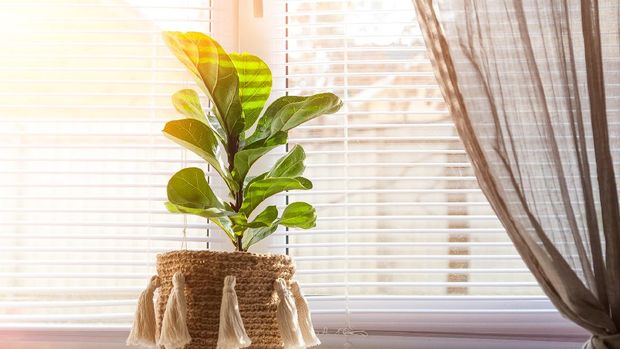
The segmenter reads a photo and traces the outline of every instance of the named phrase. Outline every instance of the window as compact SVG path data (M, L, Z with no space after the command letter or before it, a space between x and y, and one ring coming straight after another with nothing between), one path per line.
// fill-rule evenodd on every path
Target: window
M170 102L171 92L194 84L162 42L161 31L166 29L210 31L211 12L209 1L136 0L99 2L62 0L57 2L39 1L2 2L0 13L0 38L4 46L0 59L0 323L27 327L53 324L108 325L125 325L131 322L136 296L154 270L154 257L157 252L180 248L184 220L167 214L162 204L167 179L177 169L196 160L163 137L160 131L164 122L176 114ZM205 248L208 239L205 222L187 217L188 248Z
M516 252L481 191L439 91L410 0L304 1L285 1L286 21L280 30L286 38L286 91L291 94L310 94L329 89L343 98L345 107L335 116L320 118L294 132L289 141L301 143L308 152L306 175L315 182L314 190L288 196L291 200L307 199L317 207L319 219L316 230L288 235L288 252L296 257L299 276L314 300L328 298L330 302L319 302L315 317L332 328L351 327L355 329L417 331L467 331L485 322L491 332L489 317L479 315L497 312L506 317L523 318L534 312L547 319L558 317ZM441 321L449 317L456 328Z
M306 174L315 184L315 190L276 198L279 204L304 199L318 207L318 227L310 231L280 231L259 248L296 256L298 277L311 301L317 328L372 330L542 334L567 328L529 274L480 191L435 82L410 0L352 0L346 1L264 0L263 17L256 17L250 3L189 0L74 2L66 0L52 3L27 1L0 5L0 35L6 48L0 56L0 280L0 325L28 327L46 326L125 327L131 320L136 297L154 270L155 253L185 247L192 249L222 248L223 236L201 219L166 214L163 204L168 177L180 168L204 163L160 135L164 122L177 116L168 99L175 90L195 85L159 39L162 29L211 32L230 50L247 50L265 58L274 72L274 95L315 93L328 90L340 95L346 105L340 113L315 120L291 134L291 143L301 143L308 153ZM532 318L546 326L532 329Z

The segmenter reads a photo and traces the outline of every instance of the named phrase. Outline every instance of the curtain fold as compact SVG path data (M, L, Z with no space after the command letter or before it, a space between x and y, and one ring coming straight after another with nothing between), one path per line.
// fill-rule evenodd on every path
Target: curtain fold
M583 347L592 349L620 348L620 218L617 183L620 172L620 6L618 1L574 0L541 1L529 0L442 0L434 4L432 0L414 0L419 21L440 87L475 171L479 184L523 259L549 298L563 315L592 333L592 339Z

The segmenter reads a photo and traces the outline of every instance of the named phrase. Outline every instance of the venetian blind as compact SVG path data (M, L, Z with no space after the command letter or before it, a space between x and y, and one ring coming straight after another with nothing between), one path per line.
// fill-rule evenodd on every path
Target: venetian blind
M161 30L210 31L211 5L209 0L134 0L40 1L0 2L0 41L3 46L0 55L0 326L126 325L132 320L136 297L154 271L155 253L181 248L184 227L189 248L205 248L209 240L206 221L167 214L164 205L166 184L170 175L184 166L203 163L160 135L164 122L178 117L170 102L170 94L181 88L194 86L188 74L163 44Z
M557 316L528 273L481 193L436 86L412 6L408 0L375 1L367 0L334 1L264 0L264 19L272 30L257 36L271 47L267 59L275 75L273 94L308 94L332 90L344 100L344 108L336 115L317 119L291 133L290 142L304 145L308 155L306 176L314 182L315 190L273 198L279 204L302 200L315 204L319 216L317 228L309 231L280 231L258 248L295 256L299 279L311 303L317 328L342 329L436 330L452 323L460 330L485 325L480 315L499 312L505 325L525 314L542 313L541 322ZM222 248L222 235L201 219L168 214L163 207L166 183L171 174L185 166L204 166L203 162L161 136L163 123L179 116L170 106L169 96L179 88L194 87L183 67L168 53L159 36L162 29L209 32L213 20L229 21L211 10L219 1L95 1L60 0L1 3L0 34L5 49L0 56L0 320L0 326L126 326L131 321L135 299L154 270L155 253L176 249ZM253 4L247 0L238 7L240 12Z
M410 0L377 1L369 0L319 1L290 0L281 2L286 11L278 34L287 37L284 53L287 94L306 94L331 91L343 98L344 108L336 115L317 119L293 132L290 141L304 146L308 154L306 176L316 183L312 191L289 194L289 200L306 200L318 207L318 225L313 231L289 232L286 248L297 261L299 277L311 298L318 301L314 311L321 324L333 328L423 331L440 329L449 318L463 330L481 321L480 314L501 313L500 318L518 318L529 312L540 313L545 320L557 316L522 262L478 186L469 162L438 89Z

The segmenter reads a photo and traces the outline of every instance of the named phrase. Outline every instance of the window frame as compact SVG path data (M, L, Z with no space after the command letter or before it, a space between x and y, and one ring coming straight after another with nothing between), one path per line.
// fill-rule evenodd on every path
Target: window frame
M588 338L587 332L561 316L546 297L514 297L510 298L465 296L461 297L396 297L379 301L368 299L349 300L348 312L340 312L344 305L329 297L310 299L317 331L321 334L326 327L332 333L350 323L353 330L368 331L373 339L376 334L398 332L402 335L413 336L421 334L434 335L464 335L479 338L499 336L509 339L554 339L560 341L581 342ZM241 1L212 1L212 32L227 49L251 52L260 56L272 59L269 48L274 26L269 21L274 1L265 2L262 18L255 18L252 4L263 0ZM0 324L0 339L17 341L22 340L52 342L72 341L87 343L101 343L105 341L123 343L129 332L129 327L109 326L72 326L68 325L38 326ZM335 342L346 340L345 336L337 336ZM402 312L401 309L418 309L412 312ZM374 343L386 344L384 339ZM219 245L215 242L213 248L218 249ZM375 311L371 309L380 309L389 311Z

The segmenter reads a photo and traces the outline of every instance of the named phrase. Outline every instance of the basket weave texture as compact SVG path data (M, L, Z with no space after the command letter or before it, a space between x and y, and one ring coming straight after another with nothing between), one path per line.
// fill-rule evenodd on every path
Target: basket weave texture
M158 304L158 331L160 330L165 306L172 287L172 277L175 272L180 271L185 277L185 293L187 301L187 326L193 341L184 349L195 349L216 348L218 338L220 309L224 279L228 275L234 275L236 279L236 289L240 312L246 331L252 342L249 348L262 349L279 349L283 347L276 318L276 309L277 305L273 285L276 278L282 278L288 282L292 279L294 272L294 264L289 256L279 255L260 255L244 252L188 251L174 251L157 255L157 271L160 282L160 294Z

